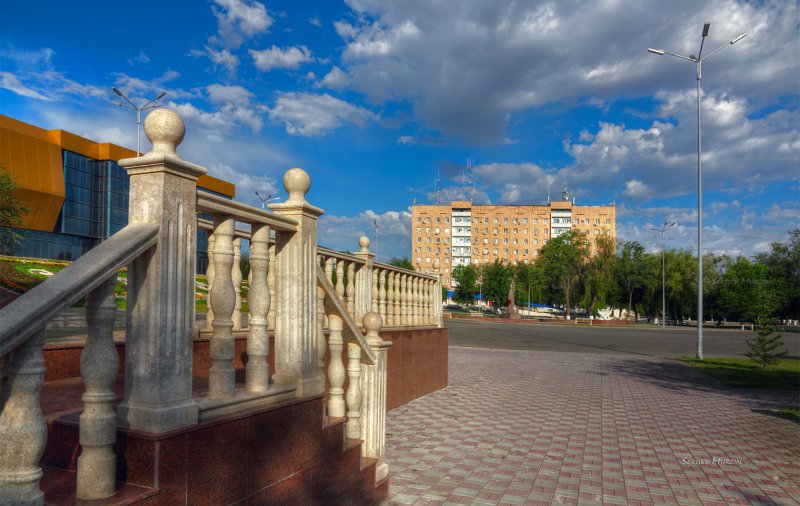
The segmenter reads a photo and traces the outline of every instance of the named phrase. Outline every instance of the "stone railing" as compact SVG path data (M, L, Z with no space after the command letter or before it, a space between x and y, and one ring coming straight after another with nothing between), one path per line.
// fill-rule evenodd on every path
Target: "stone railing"
M363 236L359 239L360 251L355 254L346 254L318 247L318 259L324 271L326 279L335 287L335 294L342 302L351 316L358 322L368 312L378 313L387 327L399 327L442 326L441 284L439 276L424 274L373 261L374 255L369 252L370 240Z
M196 181L206 170L179 157L175 152L185 133L182 121L174 112L158 108L145 119L145 132L154 147L148 154L118 162L130 175L129 225L68 267L0 311L0 485L0 504L43 504L39 463L46 441L46 426L40 403L44 366L42 355L45 323L59 311L85 296L89 335L80 365L86 389L80 429L81 455L78 460L77 499L103 499L115 493L116 459L113 450L117 426L155 435L193 426L217 415L267 405L279 399L324 395L327 377L329 385L329 417L346 417L347 436L363 439L363 455L378 459L377 478L382 479L388 472L383 460L386 393L386 351L389 344L377 335L386 320L392 325L437 325L438 279L372 262L367 240L355 256L317 248L317 222L323 211L305 201L311 180L301 168L287 171L282 180L289 196L285 203L272 203L266 211L196 191ZM195 315L196 228L209 228L209 310L207 321L211 335L211 364L207 391L193 389L193 338L196 332ZM123 400L116 406L112 386L119 370L111 332L115 308L114 282L118 268L128 265L128 279ZM249 241L251 267L246 325L243 321L238 260L242 241ZM247 356L244 385L235 384L233 331L247 330ZM274 332L274 372L268 367L269 333ZM337 283L320 267L334 258ZM199 212L211 214L214 222L196 219ZM326 351L331 352L327 372L322 362Z
M0 504L43 504L43 495L38 484L42 473L39 462L46 444L47 428L40 404L40 395L44 380L44 360L42 352L46 323L64 309L86 296L87 341L81 356L81 373L86 389L83 396L84 410L80 417L80 443L83 449L77 463L77 497L84 499L107 497L114 493L116 484L116 457L112 449L116 438L117 423L112 404L115 398L112 386L118 375L118 357L112 335L116 310L115 289L118 271L127 264L151 256L159 237L159 226L150 224L130 224L44 283L38 286L0 310L0 467ZM134 291L142 286L129 278L129 289Z

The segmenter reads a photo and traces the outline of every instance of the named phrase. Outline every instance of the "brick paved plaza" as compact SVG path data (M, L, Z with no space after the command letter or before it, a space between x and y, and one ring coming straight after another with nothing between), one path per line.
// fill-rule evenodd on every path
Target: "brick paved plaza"
M765 409L797 404L797 392L763 393L728 389L680 362L642 356L450 347L450 387L391 411L387 421L387 457L392 475L390 492L391 504L519 504L798 504L800 493L800 431L795 423L767 414Z

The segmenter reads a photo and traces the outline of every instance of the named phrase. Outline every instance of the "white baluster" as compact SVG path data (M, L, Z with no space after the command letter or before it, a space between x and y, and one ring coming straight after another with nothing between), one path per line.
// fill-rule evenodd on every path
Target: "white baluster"
M419 279L415 275L412 282L412 324L415 326L419 325L419 308L420 310L419 301Z
M215 238L213 233L209 233L207 254L208 260L208 266L206 272L207 283L206 306L207 309L205 330L209 331L209 332L213 330L212 324L213 318L213 313L210 302L210 295L215 275L215 271L213 255L213 249L215 246Z
M356 282L355 269L355 262L349 262L347 272L346 299L348 312L351 317L355 318L355 286Z
M269 264L271 267L268 272L268 289L270 294L276 294L275 269L275 245L273 241L269 246ZM268 322L268 331L275 331L275 304L270 304L267 318Z
M45 447L47 430L40 403L40 394L44 379L44 361L42 353L42 347L44 343L44 328L31 336L24 344L0 359L0 398L4 403L0 413L0 503L7 505L27 504L43 504L43 493L39 487L39 480L42 475L42 471L38 464Z
M386 314L386 270L382 269L378 271L379 300L378 301L379 305L378 310L379 313L385 322Z
M400 293L400 310L401 314L400 325L403 326L407 326L408 324L407 294L407 274L401 274Z
M343 319L338 315L330 313L328 319L330 328L329 333L329 349L330 353L328 370L329 386L328 415L331 417L340 418L345 416L345 403L343 395L344 392L343 387L345 376L345 372L342 359L343 341L342 333L343 327Z
M360 363L361 349L359 345L355 343L348 343L347 347L348 359L347 374L348 372L348 388L346 394L347 412L346 437L352 439L361 439L361 408L362 400L360 379L361 375L361 367Z
M233 285L235 297L235 303L232 315L233 326L233 330L242 330L242 316L241 309L242 305L241 292L242 279L241 264L241 238L237 237L233 241L233 261L231 273L231 277Z
M371 272L372 280L372 302L371 306L372 312L378 312L379 308L379 290L378 286L379 270L377 267L373 267Z
M252 224L252 230L250 242L250 281L248 295L248 301L249 313L248 317L249 331L247 343L247 349L248 361L246 365L246 391L253 393L263 393L269 389L269 380L270 374L268 362L269 347L268 324L267 318L271 304L271 296L268 285L269 265L269 226L262 224Z
M395 279L396 273L393 271L388 271L387 284L388 284L387 293L387 326L393 326L396 324L395 319Z
M344 302L345 287L344 284L344 260L338 260L337 263L336 272L337 278L335 288L337 296L340 301Z
M335 259L330 257L325 260L325 273L326 277L331 284L334 285L333 275Z
M234 354L234 340L232 334L233 322L231 318L234 310L235 296L232 279L234 219L230 216L220 215L214 218L216 240L214 252L215 268L215 281L209 299L215 315L212 325L213 329L210 346L211 352L211 366L209 370L209 386L208 397L212 399L228 398L234 395L235 387L235 372L232 365Z
M119 371L119 359L113 339L113 330L116 308L115 288L117 279L115 274L87 295L86 302L87 340L81 356L81 374L85 387L83 396L84 410L80 417L80 443L82 450L77 462L77 483L76 498L89 500L106 498L113 495L116 489L116 456L113 450L117 426L113 403L115 396L112 388Z
M387 351L391 343L382 340L379 334L382 324L380 316L376 313L368 313L363 320L363 326L367 331L366 340L376 357L373 365L362 365L361 388L363 398L362 405L362 456L377 460L375 471L376 482L383 480L388 474L388 465L384 462L385 445L386 387L387 365Z
M326 350L325 326L326 320L324 301L325 299L325 293L324 289L318 286L317 291L317 361L318 373L324 376L324 357Z

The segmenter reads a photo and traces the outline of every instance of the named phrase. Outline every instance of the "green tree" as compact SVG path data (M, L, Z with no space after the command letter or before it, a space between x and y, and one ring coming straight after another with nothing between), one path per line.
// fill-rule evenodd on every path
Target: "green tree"
M20 242L21 236L15 228L19 227L22 223L23 216L29 212L29 210L16 194L18 186L12 174L5 170L4 166L0 166L0 253L5 254L13 254L14 249Z
M639 242L625 242L620 249L618 259L618 281L622 291L627 297L627 313L629 316L634 308L634 296L635 292L643 287L645 280L645 249Z
M769 253L761 253L756 255L755 260L766 267L767 287L771 293L776 305L775 312L779 317L784 318L800 319L800 292L797 288L800 284L800 229L795 229L789 232L789 239L788 243L773 242Z
M482 287L482 291L484 299L489 298L497 308L498 307L507 305L511 281L514 269L513 267L503 263L497 258L493 263L484 265L482 269L482 276L483 280Z
M526 301L525 306L527 307L527 302L542 302L544 299L544 291L547 285L547 280L542 265L538 262L526 264L524 263L516 265L516 270L515 277L518 293L521 292L521 296L518 296L517 301L519 306L521 301Z
M602 236L596 242L595 254L586 263L582 278L583 292L581 302L587 310L587 314L591 316L596 315L597 307L605 307L609 296L613 288L615 280L617 258L615 254L614 243L610 237Z
M389 260L388 264L397 267L413 271L414 269L412 262L406 257L394 257Z
M574 289L582 273L583 268L589 254L589 244L586 236L578 231L573 230L548 241L541 251L540 261L547 276L554 285L558 286L563 294L567 319L570 315L571 297Z
M753 262L744 257L737 257L729 266L721 278L719 292L719 302L720 310L729 318L734 320L754 322L772 316L777 306L777 302L769 284L767 276L767 268L763 263Z
M747 348L746 356L762 366L762 370L766 369L768 365L776 363L787 354L787 349L780 350L784 345L782 334L782 328L777 319L771 318L759 318L755 335L746 340Z
M452 274L452 279L457 285L455 289L453 298L456 302L468 304L474 302L476 296L477 290L476 284L478 275L476 270L473 266L469 265L459 265L454 268Z

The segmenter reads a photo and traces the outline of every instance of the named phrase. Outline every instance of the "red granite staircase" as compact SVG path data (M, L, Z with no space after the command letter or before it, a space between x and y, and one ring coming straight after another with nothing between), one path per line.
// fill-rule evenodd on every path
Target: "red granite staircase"
M45 503L55 505L91 504L106 505L150 504L171 505L191 505L380 504L388 501L388 478L375 484L375 461L361 457L361 441L344 438L345 419L328 419L325 415L325 400L323 396L290 400L266 407L218 417L187 428L156 435L123 429L118 430L116 443L118 491L113 497L98 501L78 501L75 497L77 458L80 452L78 418L81 408L82 383L75 373L74 359L78 350L61 347L58 351L45 349L48 375L59 377L46 382L42 395L42 404L48 424L48 441L41 463L44 471L41 487L45 494ZM122 394L122 375L115 386L119 398ZM203 389L205 381L201 376L195 380L198 389Z

